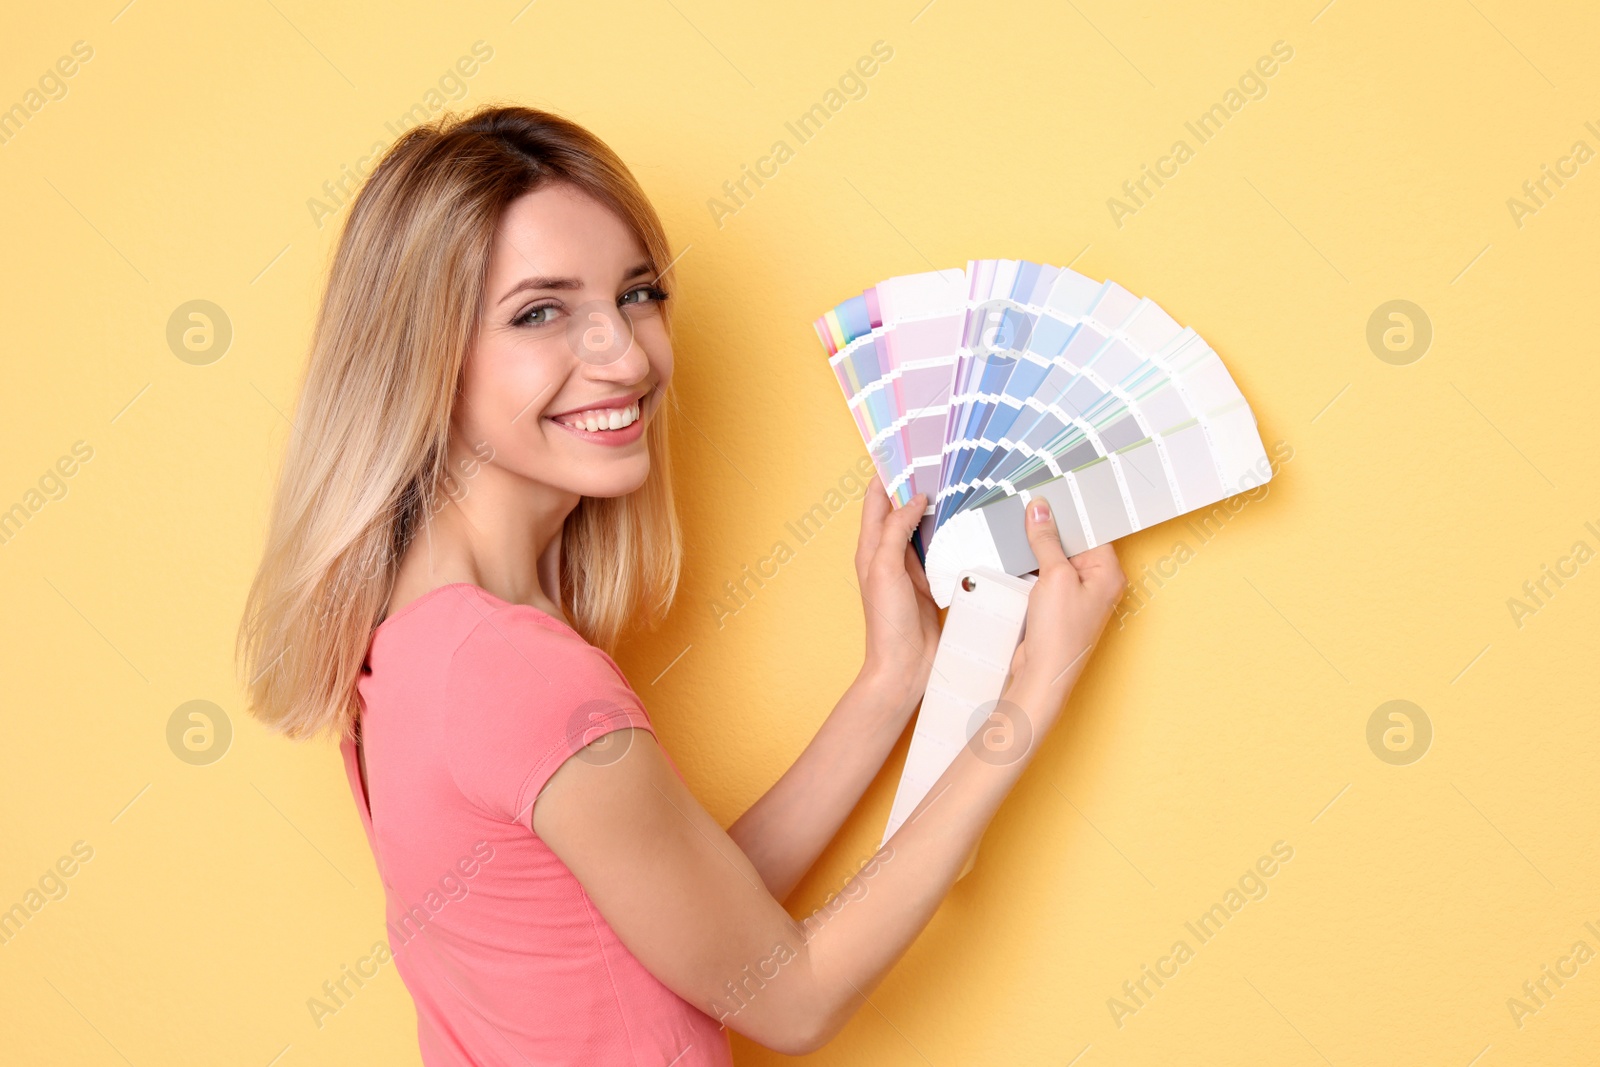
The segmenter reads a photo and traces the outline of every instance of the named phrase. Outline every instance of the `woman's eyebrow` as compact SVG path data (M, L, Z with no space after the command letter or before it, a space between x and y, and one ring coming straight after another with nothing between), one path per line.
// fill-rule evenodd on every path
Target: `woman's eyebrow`
M552 290L565 291L583 289L583 282L578 278L546 277L530 277L521 280L511 287L500 299L502 304L523 291L543 291ZM623 275L622 281L626 282L653 272L653 267L649 262L637 264Z
M543 277L530 277L517 282L501 298L502 303L519 293L526 291L563 290L576 290L582 288L582 282L575 278Z

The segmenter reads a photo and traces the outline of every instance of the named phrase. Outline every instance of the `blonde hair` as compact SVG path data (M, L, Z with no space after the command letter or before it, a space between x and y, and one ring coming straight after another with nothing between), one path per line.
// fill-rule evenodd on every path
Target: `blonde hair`
M497 224L510 201L550 182L566 182L612 209L636 234L658 272L671 263L670 247L655 211L622 161L592 133L556 115L521 107L493 107L410 129L389 149L354 201L333 256L285 458L273 500L264 552L247 598L235 649L253 715L295 740L329 732L351 737L360 705L356 687L373 632L388 605L401 555L420 523L454 493L446 461L451 413L476 332L480 301ZM624 497L582 499L563 524L559 596L579 635L608 652L640 611L653 625L669 608L678 584L682 542L670 482L666 397L645 430L652 465L644 486ZM671 293L668 277L655 282Z

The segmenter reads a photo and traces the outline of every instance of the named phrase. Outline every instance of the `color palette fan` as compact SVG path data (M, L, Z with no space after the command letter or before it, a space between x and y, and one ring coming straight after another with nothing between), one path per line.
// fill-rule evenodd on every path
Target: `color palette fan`
M1159 306L1110 281L1099 282L1069 269L1019 260L973 260L967 267L889 278L818 317L814 326L883 483L897 505L925 492L929 504L916 538L937 604L948 607L958 572L982 566L1020 576L1038 567L1024 536L1023 507L1035 495L1049 499L1068 554L1079 552L1264 484L1272 474L1251 409L1216 353L1194 330L1181 326Z

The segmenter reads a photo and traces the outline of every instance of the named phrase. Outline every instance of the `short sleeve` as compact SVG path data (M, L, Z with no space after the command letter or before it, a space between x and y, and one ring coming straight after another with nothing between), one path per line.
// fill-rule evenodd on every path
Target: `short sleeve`
M548 780L565 761L605 734L634 726L655 733L643 706L611 658L561 623L531 607L514 605L496 610L479 622L453 654L444 686L444 723L447 765L461 793L480 808L509 821L528 825L528 811Z

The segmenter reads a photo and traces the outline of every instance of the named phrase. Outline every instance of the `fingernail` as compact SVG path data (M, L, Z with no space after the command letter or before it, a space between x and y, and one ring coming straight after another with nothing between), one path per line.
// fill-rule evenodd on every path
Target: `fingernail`
M1029 514L1032 521L1037 522L1045 522L1049 517L1050 513L1047 501L1041 499L1037 499L1030 503L1029 510Z

